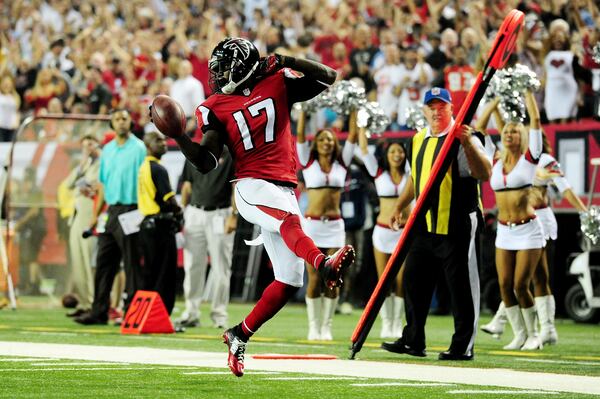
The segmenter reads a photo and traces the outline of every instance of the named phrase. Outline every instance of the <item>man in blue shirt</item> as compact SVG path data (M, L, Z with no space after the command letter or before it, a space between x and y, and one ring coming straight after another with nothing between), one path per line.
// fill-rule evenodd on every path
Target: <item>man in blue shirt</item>
M94 229L105 202L108 206L105 231L99 234L98 243L97 264L94 285L94 298L91 311L75 319L79 324L107 324L110 302L110 293L115 276L119 270L122 259L126 276L126 286L125 311L140 284L140 255L137 232L126 236L117 216L137 209L137 197L138 171L146 155L145 144L131 133L132 119L128 110L119 109L111 112L111 126L116 134L115 138L104 146L100 160L98 198L90 227Z

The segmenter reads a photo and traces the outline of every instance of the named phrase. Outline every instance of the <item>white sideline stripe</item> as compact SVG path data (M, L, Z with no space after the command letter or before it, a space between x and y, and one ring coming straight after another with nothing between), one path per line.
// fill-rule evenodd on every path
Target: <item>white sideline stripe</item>
M517 360L525 362L544 363L560 364L583 365L600 365L600 362L586 361L582 361L562 360L540 359L532 359L518 358L515 360Z
M49 359L39 358L30 358L19 357L15 358L0 358L0 362L22 362L41 361L57 361L60 359L53 359L47 358Z
M457 384L443 383L426 383L428 382L420 383L412 383L406 382L408 383L397 382L399 383L360 383L350 384L351 386L360 387L379 387L392 386L415 387L423 387L444 386L454 386Z
M187 375L229 375L232 373L229 371L200 371L196 372L184 372L180 374ZM261 372L251 371L245 370L245 375L273 375L282 374L278 372Z
M271 378L263 378L263 380L278 380L283 381L287 380L291 381L298 380L352 380L363 379L359 377L273 377Z
M360 377L421 382L440 382L484 386L495 386L516 389L557 391L600 395L600 377L538 372L531 372L497 368L491 369L483 369L471 367L457 367L422 364L402 364L402 357L398 356L396 362L384 362L353 360L274 360L247 358L245 365L248 371L267 371L290 372L332 376ZM18 356L100 361L123 362L152 365L200 367L223 369L226 362L226 350L218 353L186 350L160 349L145 347L100 346L0 341L0 356Z
M451 390L446 393L453 394L489 394L493 395L500 394L510 394L508 395L524 394L553 395L557 395L561 393L552 391L533 390Z
M173 367L94 367L84 368L80 367L66 368L65 367L59 368L50 368L46 369L34 368L26 368L4 369L0 369L0 373L5 372L17 372L32 371L37 372L44 371L42 372L57 371L104 371L108 370L112 371L131 370L172 370L180 368L175 366Z
M35 367L58 366L90 366L101 365L108 366L115 365L113 366L126 365L130 365L130 363L125 363L103 362L69 362L59 363L45 362L43 363L32 363L29 365ZM35 359L38 360L40 359Z

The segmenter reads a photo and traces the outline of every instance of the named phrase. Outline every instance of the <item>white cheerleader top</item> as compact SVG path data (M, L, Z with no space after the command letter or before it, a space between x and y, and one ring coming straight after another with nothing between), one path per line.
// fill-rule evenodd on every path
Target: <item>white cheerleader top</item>
M377 195L381 198L394 198L399 196L405 188L409 178L410 178L410 170L406 161L405 172L401 180L398 184L395 184L389 172L379 167L377 160L373 154L369 153L361 157L368 172L374 179Z
M513 169L507 174L504 173L504 167L502 159L497 160L493 167L490 182L491 188L495 191L517 190L523 188L532 186L537 166L542 150L542 134L540 129L530 129L529 134L529 148L519 159Z
M302 171L305 183L307 189L332 188L342 189L345 185L347 170L347 165L351 163L355 147L355 143L346 142L342 151L342 162L335 160L332 165L331 169L328 173L323 171L318 161L310 157L310 146L308 142L297 143L297 152L300 163L304 167Z

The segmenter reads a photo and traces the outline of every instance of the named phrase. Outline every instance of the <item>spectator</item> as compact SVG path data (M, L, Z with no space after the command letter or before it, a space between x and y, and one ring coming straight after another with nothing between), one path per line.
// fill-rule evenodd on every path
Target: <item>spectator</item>
M545 99L544 107L546 111L546 116L550 122L565 122L576 117L578 102L581 100L578 85L575 76L577 72L581 69L578 58L570 49L570 44L568 40L568 34L561 29L557 28L551 35L551 49L544 59L545 79L546 82L544 99Z
M433 71L430 65L425 62L423 54L415 47L410 47L405 51L402 74L399 78L399 82L394 89L394 94L399 97L397 115L397 123L401 126L406 126L406 116L408 108L412 105L417 105L421 102L425 92L427 91L431 84L433 79Z
M102 72L97 66L89 65L86 73L88 82L87 88L82 89L78 94L84 99L88 106L88 112L92 114L107 114L109 109L110 109L112 97L111 91L105 83L102 77Z
M204 101L205 97L203 87L200 81L192 76L192 63L187 60L183 60L179 63L178 72L178 79L175 80L171 86L169 95L181 105L187 118L192 118L194 115L196 106L200 103Z
M25 92L25 99L26 103L34 108L34 113L39 113L42 109L46 109L50 100L55 97L62 95L66 91L66 86L65 82L57 69L46 68L42 68L39 72L36 79L34 87Z
M400 63L400 52L396 44L386 44L383 49L385 56L384 64L374 73L374 80L377 86L377 101L386 115L391 121L389 129L394 130L399 130L399 125L397 124L398 114L398 105L399 99L394 90L401 83L401 79L405 68Z
M354 31L353 49L350 53L350 59L351 71L348 77L351 78L358 77L365 83L365 91L368 93L375 89L375 86L370 69L370 65L378 49L372 45L371 38L371 32L369 26L365 24L359 24Z
M21 104L21 100L15 88L14 82L12 76L6 75L0 79L0 141L4 142L8 141L12 141L15 132L19 125L20 119L19 109Z
M50 45L50 51L45 54L42 60L42 68L55 68L62 72L70 74L74 73L73 69L75 64L69 59L67 57L70 51L70 48L65 47L65 43L64 39L60 38L53 41Z
M475 77L475 71L471 65L467 62L467 50L461 45L457 45L453 51L453 61L451 65L447 66L444 70L444 87L450 92L453 102L453 115L456 116L460 110L473 84Z
M346 45L341 41L334 44L332 54L332 58L328 65L332 68L338 73L337 78L339 80L345 80L349 76L351 72L351 68Z

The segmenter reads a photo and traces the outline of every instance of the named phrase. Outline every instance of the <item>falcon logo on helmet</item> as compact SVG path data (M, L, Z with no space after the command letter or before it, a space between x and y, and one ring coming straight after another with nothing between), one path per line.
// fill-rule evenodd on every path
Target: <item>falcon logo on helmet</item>
M226 38L219 43L213 50L209 63L210 79L209 83L214 91L229 94L233 93L236 89L250 78L259 65L259 53L255 46L248 40L241 38Z

